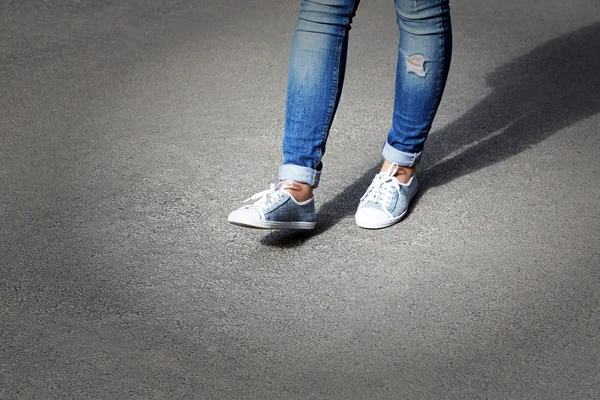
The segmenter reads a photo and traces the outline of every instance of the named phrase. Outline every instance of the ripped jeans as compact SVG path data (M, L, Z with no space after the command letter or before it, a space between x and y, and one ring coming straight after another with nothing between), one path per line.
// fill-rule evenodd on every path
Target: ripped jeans
M280 168L279 180L293 180L317 187L323 166L322 161L331 124L337 109L343 85L350 26L360 0L303 0L292 44L289 69L283 144L283 164ZM449 0L395 0L396 18L400 33L392 125L383 149L384 159L402 166L412 166L418 162L442 96L450 65L452 41Z

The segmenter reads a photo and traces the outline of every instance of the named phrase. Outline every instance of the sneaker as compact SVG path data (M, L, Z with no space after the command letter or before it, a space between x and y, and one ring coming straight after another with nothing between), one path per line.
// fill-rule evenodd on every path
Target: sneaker
M377 229L390 226L400 221L407 212L409 203L414 196L418 189L418 185L416 175L413 175L407 184L400 183L394 176L398 169L398 164L392 164L387 172L383 172L376 175L368 189L361 199L355 216L356 224L362 228L373 229Z
M233 224L246 227L264 229L313 229L316 223L314 197L304 202L299 202L284 189L293 187L293 183L289 184L290 181L284 181L276 185L271 184L269 189L254 195L245 201L255 201L254 204L241 207L228 215L228 222Z

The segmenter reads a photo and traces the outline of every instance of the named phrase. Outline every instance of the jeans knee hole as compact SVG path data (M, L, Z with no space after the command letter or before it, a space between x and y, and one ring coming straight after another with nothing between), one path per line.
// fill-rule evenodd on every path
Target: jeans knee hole
M410 56L405 56L405 60L407 72L415 74L420 77L426 77L425 62L425 57L421 54L415 54Z

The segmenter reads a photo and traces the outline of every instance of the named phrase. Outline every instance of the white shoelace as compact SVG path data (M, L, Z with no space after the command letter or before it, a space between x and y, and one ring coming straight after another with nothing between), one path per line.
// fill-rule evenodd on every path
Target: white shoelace
M393 163L389 168L387 172L380 173L376 175L371 184L360 200L360 205L366 204L367 202L371 201L377 204L381 204L387 210L390 206L396 192L400 192L399 182L393 177L399 168L398 164Z
M293 187L294 181L283 181L276 184L270 184L270 188L255 194L249 198L243 201L255 201L253 205L245 206L248 208L258 208L262 210L266 210L273 204L280 200L281 196L285 194L282 192L286 189Z

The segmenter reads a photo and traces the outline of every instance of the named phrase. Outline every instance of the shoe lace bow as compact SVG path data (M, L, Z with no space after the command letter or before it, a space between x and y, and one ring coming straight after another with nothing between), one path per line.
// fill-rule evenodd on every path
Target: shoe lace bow
M293 182L286 183L290 181L283 181L276 184L270 184L270 188L255 194L243 202L254 201L254 204L246 207L258 207L264 209L275 203L280 199L283 194L283 190L289 188L293 187Z
M395 192L400 192L399 182L393 178L398 169L398 164L392 164L387 172L383 172L376 175L371 184L361 199L359 203L364 204L369 201L382 205L389 208L393 200Z

